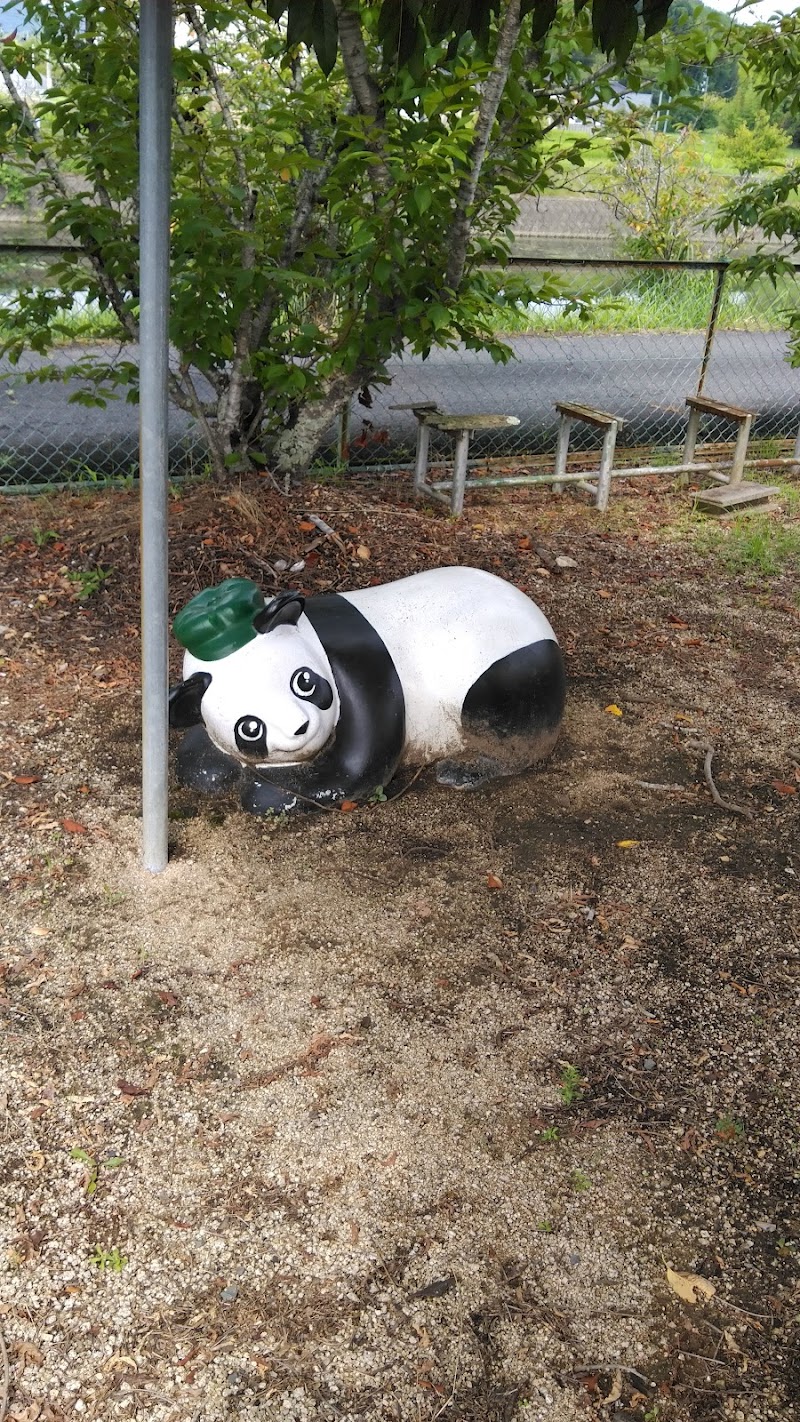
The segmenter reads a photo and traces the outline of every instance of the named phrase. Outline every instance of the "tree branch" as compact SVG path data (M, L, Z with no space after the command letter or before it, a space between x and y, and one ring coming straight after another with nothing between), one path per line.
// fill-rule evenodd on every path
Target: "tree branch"
M450 230L450 253L445 276L445 285L454 292L459 288L463 276L466 259L466 251L472 225L471 209L474 203L481 172L488 148L492 130L507 79L511 60L521 29L520 0L509 0L502 20L492 69L483 87L474 136L469 157L469 170L461 180L456 198L455 211Z
M233 115L229 98L209 44L208 33L197 7L193 4L187 4L184 8L185 17L196 35L200 52L207 61L209 74L222 117L230 140L236 168L239 185L247 194L249 183L243 148L239 140L236 122Z
M382 193L387 191L391 185L391 178L381 151L384 116L380 99L380 89L370 72L366 47L357 9L349 7L347 0L334 0L338 26L339 42L343 65L349 86L359 112L372 122L373 132L364 137L375 154L375 159L371 166L376 189ZM518 5L520 0L512 0Z

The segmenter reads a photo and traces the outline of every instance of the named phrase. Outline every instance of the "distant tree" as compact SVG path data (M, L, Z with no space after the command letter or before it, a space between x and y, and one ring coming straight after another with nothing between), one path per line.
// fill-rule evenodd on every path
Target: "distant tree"
M625 221L629 234L624 241L624 253L640 259L682 261L695 256L695 243L710 224L722 197L725 185L724 179L711 175L701 157L698 138L690 129L677 134L641 134L632 141L629 154L619 160L608 180L607 198L616 215Z
M779 166L785 163L789 142L789 138L785 130L770 122L764 110L760 108L754 121L751 125L742 123L732 132L721 132L718 141L720 152L728 158L739 174L746 176L756 174L767 168Z

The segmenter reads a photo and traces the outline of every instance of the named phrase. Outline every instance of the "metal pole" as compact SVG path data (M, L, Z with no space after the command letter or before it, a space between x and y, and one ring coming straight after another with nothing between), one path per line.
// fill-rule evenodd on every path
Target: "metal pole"
M168 330L172 0L140 0L139 142L140 146L140 432L142 699L142 865L148 870L159 873L167 866L168 792Z
M717 272L712 302L698 382L695 394L697 396L702 394L717 324L721 302L724 283L727 272L727 265L717 267Z

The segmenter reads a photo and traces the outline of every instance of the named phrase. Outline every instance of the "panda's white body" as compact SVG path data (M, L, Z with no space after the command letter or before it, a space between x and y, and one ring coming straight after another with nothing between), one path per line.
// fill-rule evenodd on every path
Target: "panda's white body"
M363 614L384 641L400 677L406 703L406 743L403 761L414 763L432 761L461 750L464 738L460 712L467 692L490 664L527 644L544 640L557 640L550 623L538 607L515 586L484 571L465 567L449 567L419 573L386 585L340 594Z
M215 642L175 628L185 646L208 647L211 661L186 650L183 682L170 695L170 724L189 731L178 753L178 774L183 783L214 794L239 786L246 810L265 813L361 798L389 781L400 763L436 763L440 783L466 788L523 768L549 755L557 738L564 702L564 665L554 631L542 611L514 585L479 569L451 567L428 571L377 587L305 599L296 593L283 593L266 605L255 585L235 579L194 599L180 616L206 629L207 607L219 595ZM227 597L233 598L238 633L233 651L224 640ZM244 614L239 609L240 588L244 588ZM259 609L251 615L252 593Z

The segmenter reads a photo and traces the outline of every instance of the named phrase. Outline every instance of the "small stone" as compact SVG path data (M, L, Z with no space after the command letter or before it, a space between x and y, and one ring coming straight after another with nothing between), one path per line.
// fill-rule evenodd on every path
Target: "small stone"
M654 1071L656 1067L656 1063L654 1059L648 1056L645 1059L643 1063L644 1070L650 1072Z
M577 568L578 564L574 559L566 555L558 555L555 559L556 566L563 569L572 569Z
M222 1303L227 1304L233 1303L237 1299L239 1292L237 1285L231 1284L222 1290L220 1297Z

